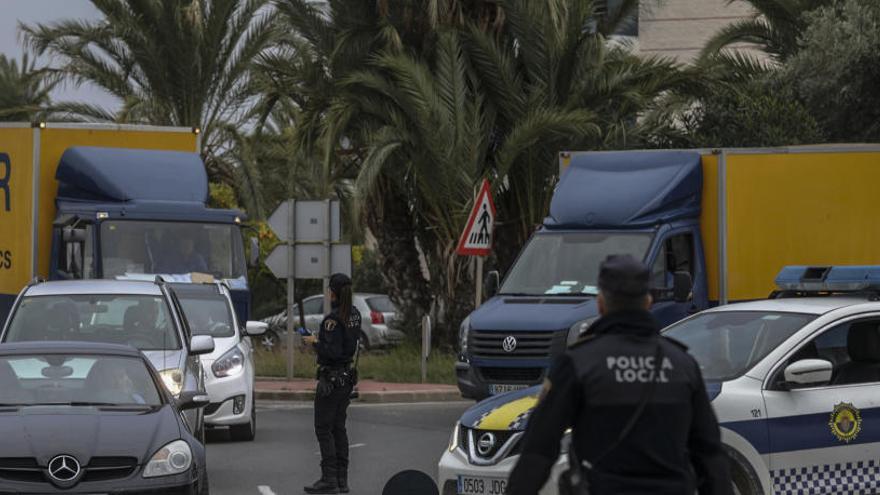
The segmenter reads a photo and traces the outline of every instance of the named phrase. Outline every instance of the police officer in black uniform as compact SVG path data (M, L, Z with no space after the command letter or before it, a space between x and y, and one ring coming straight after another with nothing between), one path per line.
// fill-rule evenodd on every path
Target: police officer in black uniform
M315 403L315 431L320 446L322 478L312 485L304 488L305 492L311 494L327 494L348 493L349 446L346 428L347 409L349 405L351 392L357 380L356 370L351 367L361 333L361 315L352 304L352 282L345 274L334 274L330 280L332 311L324 318L317 338L306 338L307 342L313 343L317 354L318 376Z
M574 460L583 466L572 478L586 480L591 494L728 494L732 492L728 461L722 449L719 426L707 396L699 366L680 343L660 336L658 326L651 314L650 269L631 256L610 256L600 267L598 304L601 317L553 366L524 436L521 456L509 478L508 495L536 495L543 486L560 452L560 442L566 429L572 428L570 461ZM575 494L585 486L576 485Z

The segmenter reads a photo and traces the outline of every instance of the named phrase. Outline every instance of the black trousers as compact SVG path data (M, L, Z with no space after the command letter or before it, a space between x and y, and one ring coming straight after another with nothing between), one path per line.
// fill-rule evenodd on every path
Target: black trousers
M320 449L322 470L326 476L332 471L341 476L346 475L349 463L349 444L346 426L347 410L350 403L351 385L335 388L329 396L323 397L316 396L315 403L315 430Z

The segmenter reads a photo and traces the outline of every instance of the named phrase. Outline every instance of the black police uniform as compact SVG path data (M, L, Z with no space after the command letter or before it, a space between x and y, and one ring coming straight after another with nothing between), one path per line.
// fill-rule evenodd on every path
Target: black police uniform
M599 460L587 476L592 494L729 494L731 490L728 462L722 449L719 426L709 401L698 365L681 344L661 336L653 316L647 311L620 311L600 318L584 337L555 362L549 374L540 402L532 414L523 441L521 456L509 479L508 495L535 495L541 489L560 453L560 442L566 429L572 427L572 445L579 459L590 463ZM619 438L645 398L645 406L630 432L618 443ZM659 346L661 359L656 364Z
M346 427L347 412L356 372L351 366L361 332L361 316L357 309L352 306L350 316L347 322L343 322L338 313L338 308L334 307L330 314L324 317L315 347L317 355L319 385L315 400L315 431L320 446L322 475L326 479L337 478L339 486L343 492L347 492L347 473L349 462L349 445Z

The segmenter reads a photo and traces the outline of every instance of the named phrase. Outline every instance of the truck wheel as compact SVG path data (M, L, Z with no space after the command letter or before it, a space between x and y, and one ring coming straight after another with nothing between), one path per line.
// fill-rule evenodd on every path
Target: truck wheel
M230 426L230 436L232 440L238 442L249 441L253 441L255 437L256 431L257 414L255 404L252 400L252 405L250 421L246 424Z
M262 350L270 352L280 352L280 339L277 333L273 330L267 330L259 339L259 344Z

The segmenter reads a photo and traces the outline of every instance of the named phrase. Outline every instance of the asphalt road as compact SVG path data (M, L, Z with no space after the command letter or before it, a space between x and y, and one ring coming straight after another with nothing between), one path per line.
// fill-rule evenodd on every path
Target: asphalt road
M208 437L208 469L212 495L290 495L303 493L302 487L315 481L320 476L318 447L313 430L313 410L310 404L258 403L257 439L253 442L231 442L224 430L210 431ZM452 427L460 415L471 403L456 402L423 404L354 404L349 410L349 437L352 445L350 483L353 495L379 495L385 483L393 474L406 469L421 470L434 477L439 459L448 442Z

